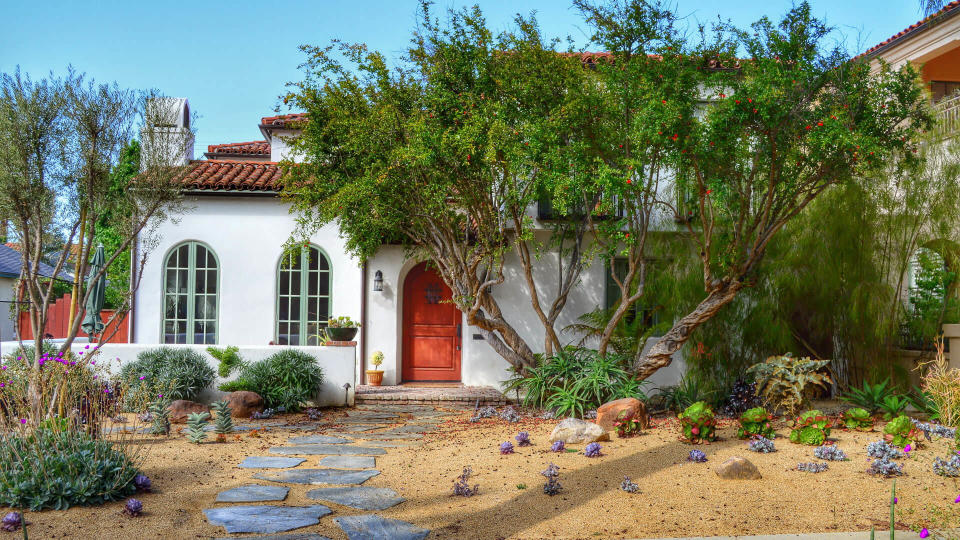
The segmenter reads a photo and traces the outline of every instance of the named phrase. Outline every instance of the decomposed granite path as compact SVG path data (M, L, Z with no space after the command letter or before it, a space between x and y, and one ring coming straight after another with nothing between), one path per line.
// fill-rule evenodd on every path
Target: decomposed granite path
M381 407L360 407L347 411L347 418L331 422L334 433L290 437L285 445L268 449L271 456L248 456L236 467L249 470L250 478L266 482L259 485L240 478L237 486L217 494L216 503L245 503L218 506L204 510L208 523L223 527L227 533L259 533L273 536L251 536L246 538L270 538L280 540L321 540L327 537L303 528L317 525L325 516L335 513L334 523L352 540L422 540L430 531L410 523L369 513L388 509L406 500L392 488L363 486L364 482L380 474L376 467L377 457L396 447L419 445L424 433L435 431L436 425L454 414L423 405L405 406L390 405ZM297 506L281 506L292 486L306 485L319 486L306 492L306 497L317 504ZM346 510L333 510L325 504L338 505ZM311 456L323 456L313 464Z

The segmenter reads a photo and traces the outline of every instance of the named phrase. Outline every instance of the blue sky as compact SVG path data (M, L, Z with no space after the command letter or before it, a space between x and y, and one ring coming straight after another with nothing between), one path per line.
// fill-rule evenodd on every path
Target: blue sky
M285 83L299 78L298 66L304 58L297 47L301 44L325 45L332 39L366 43L393 56L401 55L416 21L417 0L289 1L158 1L67 1L9 2L4 6L5 29L0 35L0 71L9 72L17 66L35 78L52 71L62 73L69 64L100 81L117 81L122 87L155 88L168 95L189 98L193 111L199 115L196 151L198 158L209 144L259 139L258 118L272 114ZM815 12L846 34L849 47L858 53L920 19L917 0L812 0ZM536 12L546 36L572 36L579 43L586 43L588 29L567 0L526 0L465 2L458 0L437 0L435 10L479 3L493 29L507 29L514 14ZM742 1L676 0L677 11L693 23L714 21L719 15L743 26L764 15L776 19L791 6L791 0Z

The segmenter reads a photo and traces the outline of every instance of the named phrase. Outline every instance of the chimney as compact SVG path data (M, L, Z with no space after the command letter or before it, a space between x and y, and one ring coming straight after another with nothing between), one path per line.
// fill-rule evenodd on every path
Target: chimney
M144 114L144 125L141 131L141 170L156 166L175 166L184 165L194 159L194 135L190 128L190 112L188 100L184 98L162 97L147 98Z

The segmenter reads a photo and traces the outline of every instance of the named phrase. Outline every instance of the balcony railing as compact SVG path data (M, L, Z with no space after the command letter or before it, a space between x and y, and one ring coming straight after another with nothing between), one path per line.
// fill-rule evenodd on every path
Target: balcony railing
M952 136L960 132L960 92L935 104L934 107L938 122L937 131L946 136Z

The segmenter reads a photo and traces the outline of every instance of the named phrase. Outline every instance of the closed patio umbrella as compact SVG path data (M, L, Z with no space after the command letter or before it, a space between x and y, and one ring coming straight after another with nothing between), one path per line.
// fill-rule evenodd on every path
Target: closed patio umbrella
M105 272L96 278L105 264L105 257L103 245L99 244L89 268L89 279L87 285L89 293L85 306L85 315L81 325L83 329L91 338L101 333L104 327L100 314L104 304L105 298L106 276Z

